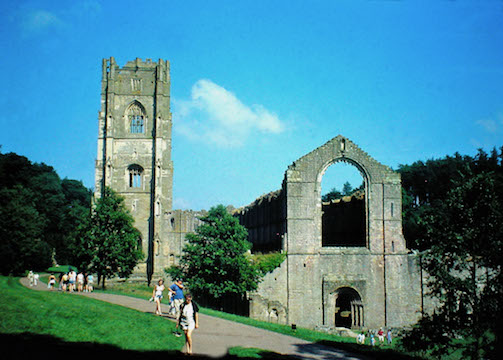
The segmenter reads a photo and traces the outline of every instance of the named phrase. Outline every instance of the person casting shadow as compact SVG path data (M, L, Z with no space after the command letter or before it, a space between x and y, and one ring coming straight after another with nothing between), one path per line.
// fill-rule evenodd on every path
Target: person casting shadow
M185 336L186 354L192 354L192 331L198 328L198 316L199 308L197 304L192 300L192 294L186 294L184 303L180 307L180 313L176 327L178 329L179 325L184 332Z

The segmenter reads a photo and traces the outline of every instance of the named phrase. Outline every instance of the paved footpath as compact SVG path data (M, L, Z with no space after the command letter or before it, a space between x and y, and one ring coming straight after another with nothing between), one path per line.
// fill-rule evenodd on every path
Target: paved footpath
M295 356L302 359L317 359L321 360L334 359L357 360L369 360L370 358L360 355L351 354L345 351L313 343L297 338L246 325L211 316L199 314L199 328L193 331L193 350L194 354L204 355L216 358L225 356L229 348L238 346L258 348L282 354ZM145 312L154 313L154 304L147 300L126 296L96 292L90 293L74 293L81 295ZM21 284L36 290L48 291L46 283L40 283L36 286L30 287L27 278L21 278ZM166 316L166 319L173 320Z

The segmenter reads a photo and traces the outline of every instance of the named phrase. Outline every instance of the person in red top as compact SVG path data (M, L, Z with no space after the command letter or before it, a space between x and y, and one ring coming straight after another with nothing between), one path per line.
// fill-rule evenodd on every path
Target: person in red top
M384 343L384 333L382 328L380 328L377 334L378 336L379 341L382 343Z

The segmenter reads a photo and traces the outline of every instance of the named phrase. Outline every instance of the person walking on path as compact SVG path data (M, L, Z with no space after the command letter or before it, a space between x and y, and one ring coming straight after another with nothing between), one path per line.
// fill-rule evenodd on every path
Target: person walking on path
M55 278L54 274L51 274L49 278L48 284L48 288L51 290L54 290L55 285L56 281L56 276Z
M71 270L68 275L69 286L69 290L70 292L74 292L76 288L76 281L77 275L75 271L73 270Z
M161 315L162 317L161 305L161 301L163 297L163 292L165 288L163 279L159 279L158 284L154 286L154 288L152 297L153 297L156 304L156 309L155 314L157 315Z
M62 284L62 291L66 292L67 291L68 281L69 283L69 278L67 273L64 273L61 280L60 284Z
M84 276L82 272L80 272L77 276L77 288L78 292L83 292L84 288Z
M34 279L34 275L32 270L30 270L28 274L28 278L30 283L30 286L33 286Z
M184 332L185 336L185 345L187 354L192 354L192 334L193 330L199 328L199 308L197 304L192 300L192 294L187 294L184 301L180 307L180 313L176 327L176 328L181 327Z
M183 290L184 287L182 282L179 278L173 285L171 285L169 289L172 295L172 296L174 308L175 315L174 313L175 318L178 318L180 314L180 307L183 302L184 299Z
M88 274L86 278L86 292L92 292L93 290L93 276L92 274Z

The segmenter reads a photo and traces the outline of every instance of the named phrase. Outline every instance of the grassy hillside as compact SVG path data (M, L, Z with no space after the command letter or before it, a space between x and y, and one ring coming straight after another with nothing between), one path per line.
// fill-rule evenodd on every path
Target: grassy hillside
M172 335L175 324L159 317L92 299L65 293L33 291L22 286L18 278L0 277L0 333L2 342L10 349L19 350L24 354L27 350L39 354L79 349L87 351L116 351L129 350L123 353L137 356L139 353L165 351L178 353L185 341Z

